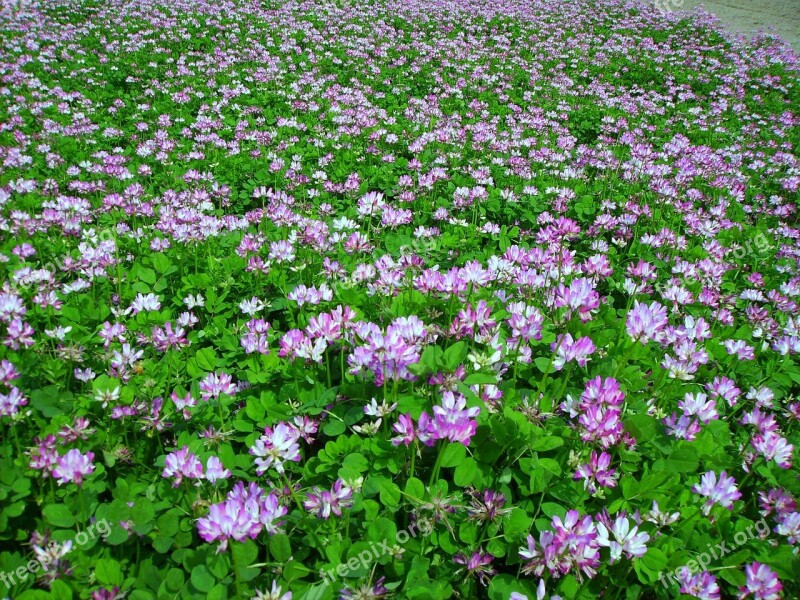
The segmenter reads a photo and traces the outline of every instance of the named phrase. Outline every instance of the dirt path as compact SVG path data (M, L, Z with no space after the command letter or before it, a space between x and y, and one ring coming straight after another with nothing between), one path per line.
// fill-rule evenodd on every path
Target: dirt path
M719 18L730 31L740 33L751 34L756 30L765 30L780 36L792 45L796 52L800 52L800 0L658 0L661 6L673 11L690 10L701 6Z

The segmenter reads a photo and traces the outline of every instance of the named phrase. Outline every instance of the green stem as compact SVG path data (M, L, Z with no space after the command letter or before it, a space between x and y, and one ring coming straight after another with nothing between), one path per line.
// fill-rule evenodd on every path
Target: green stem
M241 590L241 584L239 571L237 558L234 549L234 545L232 542L230 546L232 560L232 564L234 572L235 583L236 591L236 596L240 598L244 597Z
M438 478L444 453L445 448L446 446L444 442L440 442L439 441L440 445L437 457L434 466L429 484L432 485Z
M300 512L300 524L307 520L308 514L296 493L294 487L289 480L285 471L282 475L284 483L288 488L292 497ZM315 546L321 554L323 546L317 537L316 531L312 530L309 532L314 540Z
M84 494L83 488L79 485L78 491L81 513L82 521L83 519L84 530L88 529L88 523L89 519L88 514L86 510Z

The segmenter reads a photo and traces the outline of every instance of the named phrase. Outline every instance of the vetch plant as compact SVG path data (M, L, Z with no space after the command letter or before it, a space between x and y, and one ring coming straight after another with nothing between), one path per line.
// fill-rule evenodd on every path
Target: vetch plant
M731 41L714 22L669 3L439 0L292 1L38 0L0 14L0 570L7 575L10 598L175 599L508 598L794 598L800 596L798 443L800 319L798 56L776 37ZM79 544L76 537L103 521L110 533ZM49 569L27 570L40 551L53 557Z

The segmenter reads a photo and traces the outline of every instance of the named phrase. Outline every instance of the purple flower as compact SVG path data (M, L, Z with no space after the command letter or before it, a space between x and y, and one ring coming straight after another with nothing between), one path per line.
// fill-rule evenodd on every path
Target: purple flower
M687 567L681 570L681 577L682 581L680 589L681 593L705 600L720 600L720 589L715 577L710 573L706 571L693 576Z
M477 430L477 423L474 419L480 412L480 407L466 408L466 400L462 395L447 391L443 395L442 404L433 408L435 433L437 439L447 439L452 442L459 442L468 447L471 438Z
M347 508L351 505L352 489L339 478L334 484L330 491L314 487L307 497L303 505L308 511L313 513L318 517L325 519L330 518L331 514L338 516L342 516L342 509Z
M231 472L224 468L219 458L215 456L210 456L207 460L205 478L212 484L221 479L226 479L231 477Z
M646 305L634 300L634 307L628 312L626 325L628 334L633 341L638 341L645 344L652 340L657 340L660 333L668 322L666 308L656 302Z
M723 376L714 378L713 382L706 385L706 389L713 398L720 397L724 399L731 408L736 405L741 394L741 390L737 387L735 381Z
M224 502L211 505L208 516L198 519L197 526L199 535L207 542L220 542L216 552L222 552L227 548L228 540L244 541L249 538L254 539L265 528L269 534L277 533L281 518L287 514L287 507L281 506L275 493L266 494L262 488L251 482L247 489L240 481L229 494Z
M134 314L137 314L141 312L154 311L160 310L161 306L159 297L152 293L145 294L139 293L131 305L129 310Z
M396 446L403 444L408 446L415 440L415 433L413 419L409 414L404 414L399 416L397 421L392 428L399 435L391 439L392 444Z
M562 283L556 289L554 296L553 304L555 308L559 308L563 307L567 308L565 316L568 317L577 311L582 322L586 322L590 320L592 315L599 308L600 300L599 294L594 290L594 286L592 280L587 278L576 278L567 287Z
M4 394L0 393L0 416L12 416L17 414L21 408L27 405L28 401L18 388L12 386L8 394Z
M553 517L552 522L553 531L541 531L538 546L533 536L527 535L527 548L520 548L519 555L529 560L523 568L523 572L533 574L540 578L546 569L552 577L559 578L571 572L581 581L584 575L591 579L596 575L596 569L600 563L599 547L596 527L590 515L581 518L578 511L570 509L563 521L558 517Z
M203 466L199 459L190 450L188 446L183 446L181 449L168 455L165 460L165 466L162 473L162 477L176 477L171 487L179 487L184 477L191 479L203 479Z
M126 597L127 593L121 591L121 590L117 585L110 589L100 588L92 593L91 600L122 600Z
M468 574L477 576L482 585L486 586L489 582L489 578L496 573L495 569L490 565L494 557L487 553L483 552L482 548L468 556L462 553L456 554L453 558L454 563L465 565L467 569Z
M779 467L786 469L790 468L792 464L791 460L794 446L788 442L785 438L772 431L767 431L763 435L759 433L754 435L751 442L752 447L763 456L766 461L774 460Z
M597 485L607 488L612 488L616 487L615 469L610 468L611 456L607 453L603 451L598 455L596 451L592 451L590 458L590 462L579 466L572 479L578 480L583 479L585 488L592 494L596 493L598 489Z
M742 495L736 487L734 478L727 476L726 472L722 471L719 476L719 481L717 481L717 476L713 471L709 471L702 476L700 483L693 486L692 490L701 495L708 498L703 507L703 514L708 515L714 504L719 504L725 508L732 509L733 502L739 499Z
M381 577L373 583L367 582L356 588L346 587L339 591L339 600L379 600L383 598L388 598L390 594L389 590L384 585L385 577Z
M685 415L678 417L677 413L673 412L671 416L664 418L662 422L665 426L667 434L679 439L684 439L688 441L693 441L698 433L702 430L696 419L692 419Z
M467 509L469 519L481 521L493 521L509 513L511 509L505 508L506 498L503 494L490 490L485 490L482 494L475 492L468 492L471 497L470 504Z
M573 361L577 362L580 367L584 367L590 359L590 355L595 352L595 346L593 342L589 337L584 337L574 341L571 335L569 333L559 336L555 342L551 343L551 351L556 352L556 358L554 361L554 365L557 370L561 370L566 363Z
M589 442L598 441L605 449L623 440L624 431L621 419L622 414L621 406L624 401L624 395L619 388L619 384L615 379L596 377L588 382L580 399L578 418L578 422L581 427L581 438L585 441Z
M747 360L755 360L754 348L748 345L742 340L725 340L723 344L728 354L736 356L738 360L742 361Z
M761 515L765 517L775 512L777 519L794 512L798 511L798 504L794 497L785 490L781 488L774 488L766 492L759 492L759 496L761 509Z
M686 393L684 399L678 403L678 407L683 411L685 415L690 417L695 416L704 424L708 424L712 420L718 419L719 415L716 408L716 402L707 398L706 394L702 393L693 394L691 393Z
M775 532L779 534L787 537L787 541L791 544L796 545L800 544L800 512L792 512L779 518L777 527L775 528Z
M251 455L256 456L257 474L262 476L271 466L280 474L284 473L284 461L297 462L301 460L299 444L300 432L292 424L281 422L272 429L266 426L265 434L258 438L249 451Z
M218 398L222 393L231 396L235 395L237 388L231 376L223 372L215 372L209 374L200 382L199 387L202 399L207 401L213 398Z
M745 567L746 585L739 588L739 598L742 599L751 596L757 600L780 600L783 587L775 572L765 565L758 562L753 562Z
M77 449L72 449L58 459L57 464L52 472L54 477L58 480L59 485L71 482L81 485L85 477L93 472L95 468L92 462L95 453L89 452L84 455Z

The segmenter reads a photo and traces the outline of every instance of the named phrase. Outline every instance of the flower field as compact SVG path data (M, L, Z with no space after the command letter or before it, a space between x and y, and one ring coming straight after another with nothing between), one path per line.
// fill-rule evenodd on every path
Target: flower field
M665 12L642 0L217 0L22 0L0 9L0 598L361 600L377 598L518 600L800 598L800 399L800 86L800 57L778 38L730 39L710 17Z

